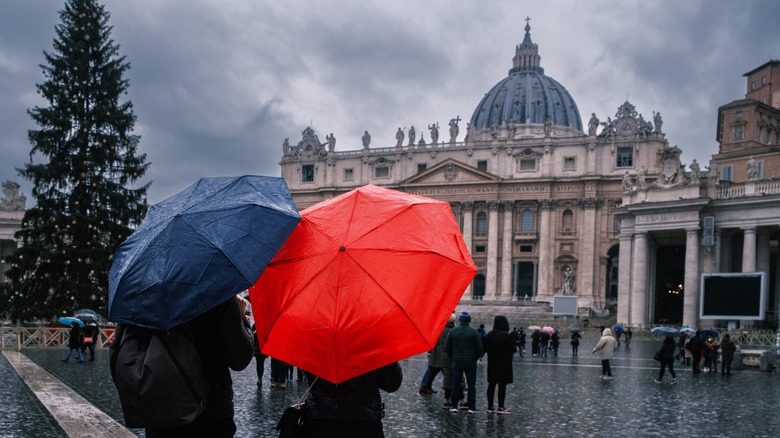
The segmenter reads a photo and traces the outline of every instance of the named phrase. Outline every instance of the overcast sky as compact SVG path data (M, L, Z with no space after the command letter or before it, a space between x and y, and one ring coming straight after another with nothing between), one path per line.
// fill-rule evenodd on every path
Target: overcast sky
M140 149L151 161L149 200L153 204L181 190L202 176L257 174L278 177L283 139L297 144L305 127L311 126L323 141L331 131L337 139L336 150L360 150L363 131L370 131L373 147L394 146L396 128L414 125L419 133L435 121L444 126L455 115L468 120L485 92L508 75L515 46L522 41L526 16L530 16L532 40L538 45L545 74L559 81L574 97L585 125L592 112L605 121L627 98L648 121L655 110L662 113L668 141L683 150L682 161L707 163L716 150L717 107L745 96L746 82L742 75L772 58L780 59L780 2L775 0L533 1L505 0L350 1L244 0L105 0L114 39L131 65L129 95L138 118L135 133L141 135ZM45 103L36 95L35 84L42 82L43 50L50 51L64 0L5 0L0 18L0 180L19 181L30 205L30 184L14 171L28 160L30 148L26 131L35 127L25 110Z

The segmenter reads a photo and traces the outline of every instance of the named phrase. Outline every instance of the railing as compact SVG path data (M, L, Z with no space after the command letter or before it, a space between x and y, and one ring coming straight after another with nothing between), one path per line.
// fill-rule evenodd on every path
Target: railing
M0 330L0 349L9 349L13 350L30 349L41 349L50 348L61 349L66 348L68 344L70 328L61 327L2 327ZM99 336L97 337L96 348L102 348L108 347L113 341L114 327L101 327Z
M768 180L752 181L737 183L724 183L717 187L715 198L721 199L732 198L747 196L755 196L780 193L780 179L770 179Z

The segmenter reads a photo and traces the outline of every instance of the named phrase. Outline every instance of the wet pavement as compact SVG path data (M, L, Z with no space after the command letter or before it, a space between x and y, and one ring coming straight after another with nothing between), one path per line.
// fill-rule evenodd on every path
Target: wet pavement
M508 386L506 406L511 410L510 416L485 413L485 364L479 364L477 384L477 414L451 413L442 407L441 374L433 385L440 393L422 397L416 392L427 362L423 354L401 362L406 378L399 392L383 395L387 408L384 424L387 437L584 437L609 435L620 437L685 436L730 437L734 436L775 437L780 429L780 374L748 370L735 371L733 376L705 373L693 376L690 369L678 369L679 384L671 386L668 375L664 383L655 384L659 366L650 358L661 342L635 342L628 348L621 346L612 362L614 380L600 380L600 358L589 353L596 339L583 339L579 357L572 357L567 348L562 349L559 357L515 357L515 383ZM234 373L237 437L277 437L274 427L285 407L295 402L306 386L292 381L285 390L271 389L268 380L258 390L253 362L245 371ZM0 355L0 394L3 398L0 413L0 438L59 437L66 435L14 371L4 357ZM65 351L49 350L23 350L24 354L113 418L121 422L121 411L107 365L107 350L99 351L96 363L63 364L60 360ZM266 380L270 375L270 361L266 361ZM142 437L142 430L132 431Z

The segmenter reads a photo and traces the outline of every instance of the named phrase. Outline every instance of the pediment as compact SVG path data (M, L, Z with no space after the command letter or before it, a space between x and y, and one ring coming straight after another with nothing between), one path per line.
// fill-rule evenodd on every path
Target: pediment
M404 180L401 184L435 184L454 183L477 182L490 182L499 181L500 178L490 173L482 171L472 166L453 159L448 159L424 171Z

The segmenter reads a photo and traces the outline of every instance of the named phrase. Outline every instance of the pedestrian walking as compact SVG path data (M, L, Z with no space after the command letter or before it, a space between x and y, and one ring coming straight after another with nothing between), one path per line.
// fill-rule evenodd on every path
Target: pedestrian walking
M730 335L727 332L723 337L722 341L720 344L722 358L721 371L721 375L731 375L731 366L733 361L737 346L731 339Z
M687 350L691 353L692 359L692 369L694 374L700 373L700 362L704 349L705 342L701 335L701 331L697 330L694 336L688 341Z
M459 317L459 325L450 330L445 341L445 350L452 360L452 368L451 405L450 412L457 412L457 395L464 373L466 378L468 413L476 413L476 381L477 361L482 355L483 350L482 337L474 328L470 327L471 317L470 313L463 311Z
M550 334L546 332L542 332L540 336L540 356L545 357L548 355L549 346L550 340Z
M90 322L86 324L83 330L83 343L81 349L84 356L89 352L89 361L95 361L95 353L96 343L98 339L99 333L99 328L95 322Z
M443 369L443 365L444 343L446 339L446 335L450 329L445 324L445 328L434 346L434 348L427 353L428 365L421 381L421 385L419 391L420 395L429 395L438 392L433 389L433 383L436 377Z
M265 365L266 355L262 353L259 344L255 325L252 326L253 340L253 355L255 359L256 363L257 387L260 388L262 387L262 382L264 373Z
M557 357L558 355L558 350L560 343L560 338L558 333L556 330L551 336L550 343L551 349L553 353L553 356Z
M627 348L630 344L633 334L630 327L626 327L625 334L625 345Z
M523 357L524 355L525 348L526 344L526 334L523 329L522 326L519 330L518 335L518 352L520 357Z
M77 322L71 322L71 329L69 333L68 347L68 351L66 355L62 360L63 362L68 363L72 353L75 351L77 354L78 359L78 363L83 363L84 361L83 355L81 350L82 340L82 332L80 327Z
M535 357L539 354L540 350L541 340L541 332L538 330L534 330L531 336L532 352L532 356Z
M676 348L676 343L672 337L667 336L664 340L658 353L658 359L660 363L660 370L658 378L654 380L657 383L662 383L665 370L667 367L672 378L672 385L677 384L676 374L673 367L674 365L674 359Z
M484 351L487 355L487 401L489 413L507 414L511 413L506 407L505 401L507 384L513 383L512 359L516 348L514 340L509 333L509 324L507 318L502 315L496 315L493 328L484 338ZM494 399L496 386L498 386L498 411L494 410Z
M578 348L580 344L580 340L582 337L580 333L579 332L575 332L571 334L571 339L570 343L572 347L572 356L578 356Z
M717 365L718 353L720 349L720 345L718 341L712 336L708 336L705 345L705 372L710 372L717 373Z
M444 393L443 407L448 409L452 406L450 401L452 393L452 360L446 350L442 352L442 369L443 379L442 386ZM454 312L453 312L441 333L439 339L444 339L445 342L450 330L455 327L455 322L457 321L457 317ZM463 389L465 388L462 381L455 396L459 402L464 400ZM459 406L455 405L456 409Z
M612 335L612 331L608 328L604 328L602 335L599 341L592 351L594 355L597 351L601 351L602 367L602 374L601 378L604 380L612 380L611 366L610 361L613 357L616 346L616 340Z

